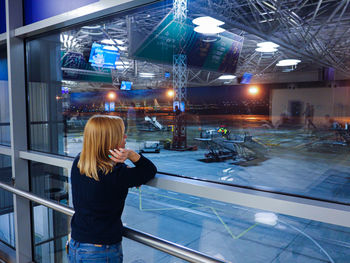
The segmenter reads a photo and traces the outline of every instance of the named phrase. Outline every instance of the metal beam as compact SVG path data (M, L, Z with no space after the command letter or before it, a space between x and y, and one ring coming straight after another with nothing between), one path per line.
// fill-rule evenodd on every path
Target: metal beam
M11 147L4 146L0 146L0 154L10 156L12 155Z
M2 33L1 35L0 33L0 45L5 44L6 44L6 33Z
M29 190L29 180L28 161L19 158L19 151L23 150L27 150L27 137L26 102L25 79L25 65L24 40L14 37L14 29L23 25L23 12L22 0L5 0L6 12L6 24L7 28L6 32L7 46L8 78L10 118L11 151L12 171L12 177L15 178L15 187L22 190ZM29 262L33 261L33 242L31 230L31 208L30 203L27 199L14 195L13 201L14 205L14 218L16 245L16 263Z

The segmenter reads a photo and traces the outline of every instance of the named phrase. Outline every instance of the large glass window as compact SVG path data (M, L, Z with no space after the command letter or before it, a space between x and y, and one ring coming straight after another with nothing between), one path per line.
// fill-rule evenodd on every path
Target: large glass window
M261 210L248 208L164 190L146 186L130 189L126 202L122 220L125 225L221 259L225 261L241 263L256 262L346 262L350 256L349 245L350 229L314 221L271 213ZM64 246L70 231L70 218L53 210L37 204L33 204L35 251L35 262L66 262L67 258ZM32 182L33 192L64 204L69 203L71 197L67 180L67 170L31 161L31 175L36 177ZM124 238L123 247L126 262L183 262L179 260L161 252Z
M220 4L207 5L205 1L189 0L187 6L188 12L182 23L174 14L179 14L170 0L123 13L91 23L27 40L27 66L29 106L30 149L75 157L81 150L84 125L91 116L97 114L117 115L123 118L127 127L128 147L144 153L157 164L159 171L254 188L287 193L346 203L350 201L349 166L349 83L339 65L324 66L328 54L318 59L306 55L307 51L294 48L302 42L292 34L287 40L283 34L278 40L278 29L282 30L286 24L271 26L278 16L271 15L268 6L252 8L238 1L224 1ZM263 49L268 36L257 32L271 32L279 44ZM304 18L315 5L294 12ZM202 23L212 23L215 33L206 31ZM315 18L318 24L327 16L327 12ZM322 29L322 37L332 36L331 32ZM282 61L283 58L294 58L299 61ZM345 23L343 27L346 31L350 25ZM271 10L289 10L285 2L286 8ZM255 14L259 11L265 10L264 14Z
M7 55L6 46L0 46L0 145L10 145L10 133L9 110L9 101L8 80L7 57Z
M8 246L15 248L15 241L14 218L13 194L7 191L0 189L0 241ZM12 174L11 161L11 157L3 155L0 155L0 183L12 184Z

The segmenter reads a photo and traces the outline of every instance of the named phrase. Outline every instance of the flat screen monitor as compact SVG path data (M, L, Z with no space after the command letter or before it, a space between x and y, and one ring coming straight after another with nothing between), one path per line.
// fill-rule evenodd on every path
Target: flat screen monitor
M127 81L123 81L122 80L120 89L123 90L131 90L132 86L132 82Z
M253 74L249 73L248 74L247 72L243 74L242 79L240 83L243 84L249 84L251 80Z
M116 63L118 60L120 56L119 50L118 48L114 46L101 44L94 42L92 45L89 60L92 66L106 68L111 68L115 69L116 67Z
M174 101L173 104L173 111L176 112L176 108L182 112L186 111L185 110L185 104L184 102Z
M105 111L108 112L110 111L109 102L105 102Z

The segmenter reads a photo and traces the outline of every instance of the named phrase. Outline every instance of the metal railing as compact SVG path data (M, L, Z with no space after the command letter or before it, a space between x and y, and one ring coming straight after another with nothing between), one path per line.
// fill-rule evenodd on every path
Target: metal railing
M197 263L224 263L225 261L220 260L183 246L177 244L131 228L124 226L124 231L123 235L127 238L164 252L171 255L190 262ZM61 205L55 202L47 200L29 192L17 189L9 185L0 182L0 188L22 197L29 200L45 206L54 210L62 213L69 216L73 216L75 210L66 206Z

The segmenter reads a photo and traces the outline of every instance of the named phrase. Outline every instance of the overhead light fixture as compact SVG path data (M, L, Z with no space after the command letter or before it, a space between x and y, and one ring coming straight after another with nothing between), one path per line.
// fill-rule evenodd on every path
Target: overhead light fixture
M116 60L115 65L128 65L131 63L127 61L117 61Z
M269 53L271 53L275 52L279 49L276 49L280 46L279 45L272 42L260 42L262 43L257 43L258 48L254 49L258 52Z
M125 42L117 39L115 39L111 40L113 39L104 39L100 42L104 44L116 45L114 44L123 45L124 43Z
M106 50L119 51L119 49L117 47L113 46L105 46L102 48Z
M60 41L63 45L64 47L69 49L77 46L78 44L77 40L74 37L74 36L66 34L61 34L60 37Z
M225 23L221 21L208 16L203 16L205 17L199 17L193 20L193 24L200 26L220 26L225 24Z
M278 219L277 215L273 213L262 212L260 213L256 213L255 216L255 222L267 225L274 226L277 224Z
M221 21L208 16L203 16L205 17L200 17L193 20L192 23L198 26L194 28L194 31L198 33L212 35L221 33L225 31L225 29L221 28L220 27L220 26L225 24L225 23Z
M219 27L211 26L213 27L202 26L198 26L194 28L194 31L198 33L205 34L217 34L221 33L225 31L225 29Z
M236 78L236 76L232 75L223 75L218 78L220 80L231 80Z
M116 46L122 51L126 51L127 49L127 47L123 46L118 46L120 45Z
M94 26L83 26L82 29L95 30L99 29L102 27L100 25L96 25Z
M287 66L296 66L299 62L300 64L301 60L295 59L283 59L285 60L281 60L275 65L278 66L282 66L280 67Z
M151 78L155 76L155 74L153 73L147 73L143 72L138 74L140 75L138 76L145 78Z

